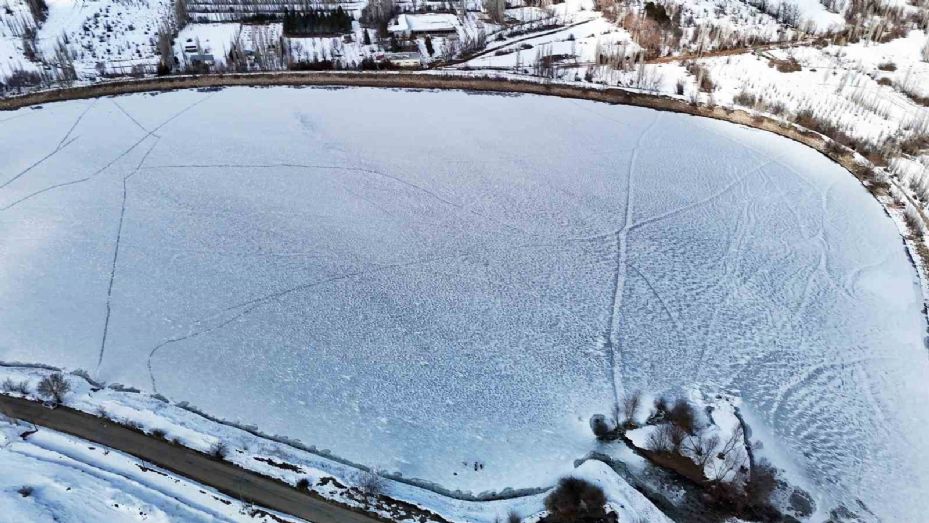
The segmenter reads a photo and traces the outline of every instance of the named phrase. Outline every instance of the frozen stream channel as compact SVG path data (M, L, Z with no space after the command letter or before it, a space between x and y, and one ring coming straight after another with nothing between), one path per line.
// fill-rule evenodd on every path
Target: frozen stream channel
M884 519L914 521L929 511L929 364L919 286L893 223L849 173L805 146L760 131L683 115L542 97L355 89L234 88L216 92L189 91L59 103L0 115L0 360L41 362L88 370L101 379L147 389L365 463L473 492L549 484L595 445L586 422L591 413L608 411L616 395L639 389L652 392L699 384L739 391L750 409L816 484L837 495L857 497Z

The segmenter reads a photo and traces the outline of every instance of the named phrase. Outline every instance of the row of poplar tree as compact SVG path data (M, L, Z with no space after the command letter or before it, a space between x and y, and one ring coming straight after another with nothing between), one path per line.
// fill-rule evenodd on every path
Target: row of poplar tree
M339 6L335 11L318 11L314 10L305 12L285 11L283 22L283 30L285 35L292 36L309 36L347 33L352 31L352 17Z

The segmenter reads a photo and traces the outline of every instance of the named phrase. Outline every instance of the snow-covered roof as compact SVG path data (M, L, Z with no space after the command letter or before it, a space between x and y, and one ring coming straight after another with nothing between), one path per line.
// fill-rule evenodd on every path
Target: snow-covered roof
M433 14L402 14L398 16L395 23L388 28L390 32L430 33L433 32L455 32L459 22L457 17L452 14Z
M422 57L420 53L416 52L394 52L386 54L387 58L391 60L421 60Z

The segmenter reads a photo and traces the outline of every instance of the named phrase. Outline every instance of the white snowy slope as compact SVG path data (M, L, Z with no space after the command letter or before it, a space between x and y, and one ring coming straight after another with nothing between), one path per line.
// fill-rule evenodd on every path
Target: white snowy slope
M19 435L32 430L30 425L14 425L5 419L0 421L0 523L34 523L55 522L62 523L113 522L249 522L296 521L282 516L249 515L248 507L237 501L118 452L52 431L43 429L25 439Z
M682 115L542 97L355 89L238 89L215 92L190 91L70 102L3 114L0 130L0 361L38 361L89 370L101 380L143 387L349 458L472 492L551 484L595 445L586 422L591 414L608 411L616 396L635 389L653 392L697 384L734 390L829 499L862 503L887 520L911 520L928 510L929 442L921 434L929 419L929 369L919 287L892 220L845 170L799 144L756 130Z

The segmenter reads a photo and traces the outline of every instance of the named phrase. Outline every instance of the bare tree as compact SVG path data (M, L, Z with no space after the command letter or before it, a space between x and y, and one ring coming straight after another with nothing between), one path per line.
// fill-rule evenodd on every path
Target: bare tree
M672 423L662 423L653 430L649 436L647 444L648 448L654 452L661 453L680 453L684 442L687 437L687 433L680 427Z
M705 438L698 434L696 435L690 435L686 438L682 448L687 451L701 470L705 470L708 463L716 454L716 450L720 442L719 437L715 435Z
M623 401L622 423L628 426L634 424L636 415L640 405L641 405L641 391L636 391L626 395Z
M362 11L362 22L377 27L380 37L387 37L387 28L390 21L393 18L397 11L395 0L370 0L368 4Z
M178 30L186 26L189 20L189 13L187 4L187 0L175 0L174 7L174 11L175 23Z
M929 38L928 36L926 41L921 49L921 57L923 61L928 62L929 62Z
M505 18L505 9L506 7L505 0L483 0L484 9L495 23L502 24Z
M719 483L724 482L729 475L738 471L745 463L747 457L744 446L744 434L742 426L740 424L725 442L722 447L716 454L716 459L710 462L706 470L708 478L713 482Z
M358 489L364 497L366 502L370 502L370 499L383 493L385 485L385 481L380 471L376 468L362 471L358 474L356 481Z
M33 18L35 25L38 26L42 24L47 18L48 14L48 7L45 0L26 0L26 3Z
M54 59L54 63L57 68L57 80L67 85L69 85L77 79L77 73L69 50L67 44L63 39L59 38L56 45Z
M64 396L71 390L71 386L67 379L60 373L56 372L45 377L39 382L37 389L38 394L59 404L63 401Z

